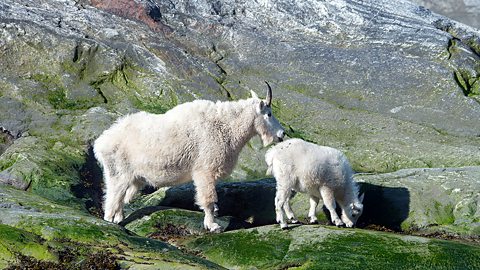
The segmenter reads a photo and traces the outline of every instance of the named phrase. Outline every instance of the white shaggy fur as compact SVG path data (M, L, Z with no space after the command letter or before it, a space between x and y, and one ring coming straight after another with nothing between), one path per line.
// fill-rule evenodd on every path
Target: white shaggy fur
M284 229L288 226L285 216L293 223L298 223L290 207L289 201L292 190L309 194L310 198L310 208L309 213L310 223L317 223L316 210L320 198L322 198L325 206L329 211L333 223L338 226L345 225L352 228L363 211L363 194L358 198L358 186L353 180L353 172L347 159L340 151L326 146L321 146L298 139L290 139L276 145L267 151L265 158L268 168L267 174L273 174L277 182L277 188L275 200L276 219ZM339 204L342 210L341 218L337 215L335 201Z
M155 114L140 112L126 116L120 119L102 134L94 143L95 156L103 168L106 194L104 204L105 220L117 223L123 219L123 205L128 203L140 188L147 183L156 187L176 185L194 180L196 188L196 202L205 212L204 227L211 231L218 231L222 228L214 222L214 210L217 199L215 184L218 179L228 176L232 172L242 148L254 135L260 135L265 146L284 137L284 132L279 122L271 113L271 92L270 87L266 102L260 99L252 92L253 98L231 102L199 100L179 105L163 114Z

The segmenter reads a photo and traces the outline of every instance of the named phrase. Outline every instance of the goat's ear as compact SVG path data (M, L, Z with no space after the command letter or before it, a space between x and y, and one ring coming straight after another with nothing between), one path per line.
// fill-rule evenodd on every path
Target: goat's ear
M252 90L250 90L252 98L257 99L259 99L258 95Z
M266 106L265 101L263 100L261 100L257 108L257 112L259 113L263 113L262 112Z
M360 204L361 203L363 203L364 195L364 193L362 193L359 197Z

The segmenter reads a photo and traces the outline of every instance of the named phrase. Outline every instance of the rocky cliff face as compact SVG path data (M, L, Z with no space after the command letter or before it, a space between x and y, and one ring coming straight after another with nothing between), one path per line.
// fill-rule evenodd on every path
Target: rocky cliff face
M20 263L49 262L69 266L86 257L92 263L104 260L120 267L146 267L149 260L155 260L154 265L180 265L193 268L267 266L244 253L237 261L225 262L209 247L202 253L200 240L177 245L207 256L213 263L182 252L160 242L137 237L119 227L101 222L101 173L92 155L91 142L119 116L140 110L162 113L178 104L196 99L233 100L248 97L250 89L264 94L263 81L271 82L274 93L274 111L291 136L344 150L357 172L373 173L357 179L363 181L371 209L384 203L399 211L387 220L385 207L365 217L363 227L462 238L478 241L480 216L478 190L478 168L480 161L480 32L404 0L386 1L238 1L69 0L5 1L0 2L0 184L0 235L9 235L8 244L0 245L0 267ZM271 206L267 200L251 204L251 188L259 188L271 195L274 182L244 185L236 183L226 187L224 209L257 209L252 212L225 211L232 228L271 224ZM230 181L259 179L264 177L263 147L254 139L244 150ZM127 210L147 219L161 205L197 210L190 202L161 191L150 195L143 195ZM421 247L453 254L462 250L478 250L478 246L449 247L449 241ZM298 230L308 236L310 228L298 227L293 233L269 232L260 235L283 234L282 243L309 249L293 240ZM178 221L179 212L162 216L162 224L178 224L168 229L178 234L184 229ZM319 260L286 260L276 265L281 268L289 264L307 267ZM143 236L158 235L158 223L145 234L135 229L144 223L131 223L130 229ZM362 239L376 233L362 230L347 230ZM479 264L479 256L469 255L459 263ZM87 251L108 249L110 253L90 258ZM401 254L410 258L417 256L412 247ZM304 209L306 201L299 197L297 209ZM197 221L196 215L187 212L185 216ZM379 250L391 242L381 244L371 248ZM253 240L250 230L243 239ZM41 261L25 260L25 254ZM441 168L422 171L410 168ZM79 242L78 252L71 250ZM422 200L425 193L431 201ZM442 171L445 167L459 167Z
M480 29L480 1L476 0L451 0L443 1L421 0L412 0L411 2L415 3L431 10L437 13L448 17L471 26L477 29Z

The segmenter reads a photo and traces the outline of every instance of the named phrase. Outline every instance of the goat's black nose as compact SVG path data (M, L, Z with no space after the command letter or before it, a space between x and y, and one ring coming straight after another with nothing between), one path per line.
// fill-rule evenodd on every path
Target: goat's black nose
M281 130L277 132L277 137L279 142L282 142L284 138L285 134L284 130Z

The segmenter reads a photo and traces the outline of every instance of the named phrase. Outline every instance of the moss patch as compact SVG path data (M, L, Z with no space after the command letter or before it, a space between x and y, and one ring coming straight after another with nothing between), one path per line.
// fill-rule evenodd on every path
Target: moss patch
M234 233L230 233L211 235L207 235L192 241L188 246L193 248L194 252L200 252L209 259L229 268L237 268L256 267L262 269L266 269L279 264L288 251L290 240L280 234L273 232L265 234L261 234L254 229L250 230L241 230Z
M147 215L142 218L136 217L137 219L132 222L128 223L125 227L138 235L155 239L159 239L163 241L171 240L175 241L176 239L191 235L202 235L207 233L203 226L204 215L203 212L190 211L181 209L165 209L163 210L158 210L149 215ZM230 217L220 217L215 219L217 223L224 228L229 228L230 222ZM131 214L135 217L137 213ZM143 209L137 212L139 212L147 209Z
M80 98L74 98L69 96L70 92L65 84L59 75L38 73L31 76L30 79L39 83L46 92L38 94L37 97L39 100L46 99L51 106L55 109L74 110L84 109L88 108L92 106L96 103L94 99Z
M163 242L151 239L136 236L117 225L105 222L87 215L83 212L53 203L31 193L0 185L2 196L2 203L10 207L0 208L0 214L2 222L11 222L11 226L0 224L0 266L5 267L9 265L16 269L24 269L28 266L42 266L37 269L117 269L112 267L120 265L124 268L149 266L170 269L184 266L188 269L220 269L218 265L192 255L186 254ZM90 264L94 268L88 268Z
M478 96L480 95L480 74L471 74L473 73L463 69L459 69L459 70L454 71L455 79L460 86L465 96L471 97Z
M207 235L184 243L186 248L200 253L209 259L230 268L243 269L338 269L475 269L480 267L480 247L450 241L434 240L419 237L395 235L387 233L325 227L317 226L299 226L283 232L276 226L272 226L226 233L218 235Z
M106 226L99 226L83 220L81 218L77 220L75 219L44 217L36 217L34 218L25 218L18 226L42 236L47 240L60 239L66 239L77 242L84 243L97 244L118 242L118 235L113 228L109 228Z
M480 249L477 247L450 242L434 240L426 240L418 238L410 238L406 237L403 239L381 233L357 233L346 235L340 235L329 237L319 245L307 246L301 249L297 249L289 253L288 257L294 260L299 260L306 258L301 269L314 269L313 266L323 269L443 269L466 269L469 267L477 268L480 264L480 255L475 253ZM311 255L318 252L318 255Z
M198 234L203 232L203 213L199 212L190 211L177 209L169 209L165 210L158 211L152 214L141 219L138 219L133 222L126 225L126 228L134 232L139 235L148 237L161 231L170 225L174 225L188 227L190 233Z
M20 229L15 228L7 225L0 224L0 261L12 261L20 254L32 257L39 260L44 260L51 261L56 259L55 255L50 252L48 247L41 238L33 234Z

